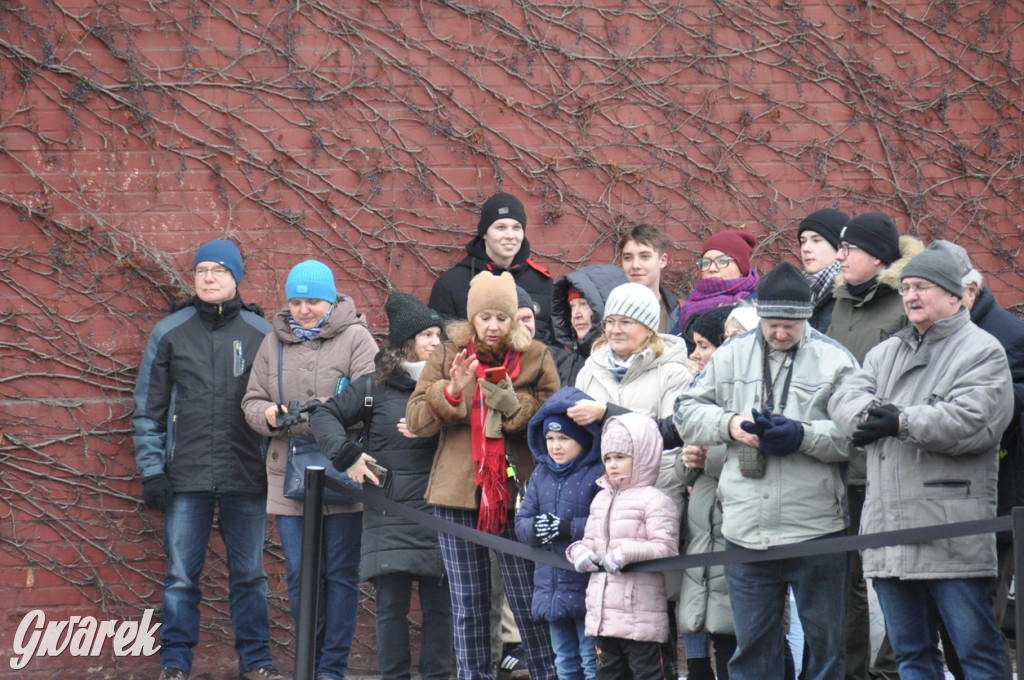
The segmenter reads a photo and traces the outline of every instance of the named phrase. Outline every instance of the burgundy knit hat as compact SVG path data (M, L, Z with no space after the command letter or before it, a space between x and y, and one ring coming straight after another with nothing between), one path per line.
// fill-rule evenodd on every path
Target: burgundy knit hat
M746 231L737 229L730 229L711 236L705 243L702 251L702 255L710 250L717 250L735 259L742 275L746 276L750 270L750 259L756 244L756 239L752 234Z

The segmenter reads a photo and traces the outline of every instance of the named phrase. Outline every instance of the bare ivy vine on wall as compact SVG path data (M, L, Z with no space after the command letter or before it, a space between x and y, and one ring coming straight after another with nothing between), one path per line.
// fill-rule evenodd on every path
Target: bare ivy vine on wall
M704 238L724 227L744 225L759 236L762 270L793 251L792 221L820 207L890 212L904 231L963 243L1015 310L1021 308L1022 124L1024 6L1006 0L913 2L796 0L605 3L291 0L0 2L0 336L8 370L1 373L0 546L19 566L54 577L114 616L158 603L163 562L158 517L141 510L131 455L131 393L145 336L171 300L189 295L182 269L199 240L227 236L240 242L247 259L246 297L273 309L286 268L307 256L324 257L381 331L379 306L395 287L425 296L432 280L458 257L482 200L499 188L519 193L530 207L528 235L540 261L557 275L583 264L610 259L618 231L641 220L665 226L673 240L671 283L683 294L692 282L692 260ZM222 562L214 562L208 586L215 615L206 618L207 633L230 640ZM286 621L286 605L276 596L276 613Z

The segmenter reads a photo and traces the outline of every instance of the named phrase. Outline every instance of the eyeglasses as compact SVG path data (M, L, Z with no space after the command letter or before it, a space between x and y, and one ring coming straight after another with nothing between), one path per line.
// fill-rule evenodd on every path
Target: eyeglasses
M230 274L230 270L224 267L216 267L212 268L196 268L194 271L196 278L205 278L208 274L212 274L215 278L220 279Z
M859 246L853 245L849 243L844 242L839 246L838 252L842 253L844 257L848 257L852 251L862 250Z
M897 289L901 295L906 296L907 294L912 292L916 294L920 295L936 287L936 284L927 283L925 284L901 284Z
M622 317L620 318L608 318L603 321L603 327L606 333L610 332L616 325L622 330L628 332L640 324L638 321L627 317Z
M702 257L697 259L696 263L700 271L707 271L711 268L712 264L719 270L723 269L733 262L734 258L724 255L713 258L706 258Z

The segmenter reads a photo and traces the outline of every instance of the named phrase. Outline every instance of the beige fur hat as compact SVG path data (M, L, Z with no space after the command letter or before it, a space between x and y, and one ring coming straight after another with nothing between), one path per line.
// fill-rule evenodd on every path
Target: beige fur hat
M515 318L518 308L518 298L515 281L511 274L506 271L497 276L487 270L478 274L471 280L467 301L467 316L470 321L481 311L487 309L498 310L506 314L511 318Z

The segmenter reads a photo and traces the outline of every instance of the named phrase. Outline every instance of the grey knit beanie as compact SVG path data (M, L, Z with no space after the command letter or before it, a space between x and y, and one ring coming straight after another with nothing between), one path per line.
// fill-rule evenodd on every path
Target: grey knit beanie
M930 245L906 264L901 274L901 281L910 278L920 278L935 284L957 297L962 297L963 293L962 279L970 269L965 269L961 261L951 249L936 242Z

